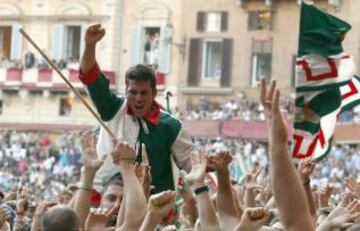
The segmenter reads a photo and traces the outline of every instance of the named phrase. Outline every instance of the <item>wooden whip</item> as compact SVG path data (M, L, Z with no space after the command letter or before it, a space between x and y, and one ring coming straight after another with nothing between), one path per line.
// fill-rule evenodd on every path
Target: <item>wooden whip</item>
M69 81L62 73L57 66L57 65L52 62L49 58L37 45L23 29L18 30L24 37L41 55L48 63L60 76L71 89L82 102L85 106L100 124L108 133L114 140L116 137L113 133L101 119L81 95L79 92Z

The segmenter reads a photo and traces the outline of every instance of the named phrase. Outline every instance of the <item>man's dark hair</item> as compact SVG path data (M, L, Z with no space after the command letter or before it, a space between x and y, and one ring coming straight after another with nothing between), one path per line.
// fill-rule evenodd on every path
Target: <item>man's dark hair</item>
M102 194L106 191L109 186L114 185L120 186L122 187L124 186L123 179L120 173L117 173L113 175L108 181L103 184L103 187Z
M3 192L0 192L0 199L4 199L5 195Z
M137 65L132 67L126 72L125 79L126 86L128 86L130 80L139 81L150 81L151 86L153 90L156 90L156 78L154 70L149 66L139 64Z
M78 216L73 209L70 208L66 206L56 206L47 211L44 215L42 219L42 230L45 231L78 231L80 227L80 221Z

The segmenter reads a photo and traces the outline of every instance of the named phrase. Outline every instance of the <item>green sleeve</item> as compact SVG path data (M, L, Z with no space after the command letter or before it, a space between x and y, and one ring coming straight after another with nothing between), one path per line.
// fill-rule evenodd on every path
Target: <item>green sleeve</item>
M100 116L103 121L108 121L112 119L115 115L122 105L124 101L124 97L117 96L116 94L111 91L109 85L109 81L105 76L105 75L101 73L100 77L97 78L96 81L88 85L87 86L91 99L95 106Z

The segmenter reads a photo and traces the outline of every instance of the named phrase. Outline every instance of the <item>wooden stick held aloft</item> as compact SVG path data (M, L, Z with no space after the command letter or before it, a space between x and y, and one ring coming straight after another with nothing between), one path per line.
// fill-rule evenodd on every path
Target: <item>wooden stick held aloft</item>
M116 137L113 133L101 119L88 103L81 95L79 92L69 81L62 73L57 66L38 46L23 29L18 30L24 37L41 55L47 62L59 75L71 89L80 100L100 124L108 133L114 140Z

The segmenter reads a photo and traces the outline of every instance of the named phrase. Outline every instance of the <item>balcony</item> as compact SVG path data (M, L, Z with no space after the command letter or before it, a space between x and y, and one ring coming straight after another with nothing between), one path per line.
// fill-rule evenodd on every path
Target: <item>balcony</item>
M245 7L246 6L250 3L264 3L265 6L269 6L269 7L277 3L279 1L277 0L235 0L237 5L241 7ZM330 6L337 8L339 8L341 4L341 0L313 0L313 1L316 5L317 3L322 4L326 3ZM286 1L296 2L299 4L300 4L302 0L288 0Z
M18 90L22 89L35 90L41 90L60 91L69 90L69 88L61 77L53 70L49 68L35 68L25 69L14 67L8 68L0 68L0 89ZM80 90L84 89L83 85L78 78L79 71L74 69L63 69L62 73L69 81L76 88ZM114 71L103 71L109 80L111 89L115 89L115 79L116 77Z
M241 7L245 7L247 4L252 3L263 3L267 6L272 6L275 2L276 4L277 0L235 0L237 5Z

